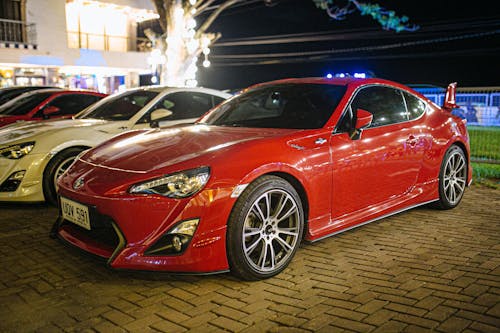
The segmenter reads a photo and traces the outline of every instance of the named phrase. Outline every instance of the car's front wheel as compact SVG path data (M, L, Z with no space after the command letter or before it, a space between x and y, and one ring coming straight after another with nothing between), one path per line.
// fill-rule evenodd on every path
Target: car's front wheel
M464 152L460 147L453 145L447 151L442 162L439 178L439 200L433 205L437 208L442 209L450 209L456 207L462 199L467 183L467 161Z
M284 179L274 176L263 176L250 184L240 196L235 205L228 221L227 240L228 258L231 271L234 275L246 280L257 280L271 277L283 271L288 265L298 248L302 237L304 222L304 213L300 198L296 190Z
M73 162L77 155L81 153L84 149L75 147L73 148L69 148L62 151L53 157L49 162L47 166L44 171L43 180L43 189L45 200L50 204L56 206L57 204L57 181L60 176L64 173Z

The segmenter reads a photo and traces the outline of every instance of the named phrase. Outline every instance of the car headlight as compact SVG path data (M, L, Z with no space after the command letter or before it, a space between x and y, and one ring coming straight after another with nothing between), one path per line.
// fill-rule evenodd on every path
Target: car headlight
M130 188L129 192L133 194L157 194L171 198L179 199L188 197L196 193L202 189L208 181L210 174L210 169L207 167L200 167L200 168L188 170L168 175L145 182L134 185Z
M26 143L22 143L5 147L1 148L0 149L0 154L4 157L10 159L19 159L31 152L34 147L35 143L36 142L24 142Z

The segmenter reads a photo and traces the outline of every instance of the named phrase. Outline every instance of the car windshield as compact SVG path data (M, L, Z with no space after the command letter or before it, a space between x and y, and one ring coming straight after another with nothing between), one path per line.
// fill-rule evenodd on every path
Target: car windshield
M346 90L345 86L325 84L280 84L256 88L235 97L219 106L203 118L200 122L209 125L243 127L270 128L311 129L324 127Z
M132 91L126 92L113 96L107 97L84 112L81 113L74 118L80 119L97 119L113 121L129 120L132 117L147 104L159 94L159 92L138 90L140 91Z
M38 105L50 96L53 92L31 92L33 93L28 93L15 98L12 100L0 106L0 115L8 115L12 116L25 115L31 111Z

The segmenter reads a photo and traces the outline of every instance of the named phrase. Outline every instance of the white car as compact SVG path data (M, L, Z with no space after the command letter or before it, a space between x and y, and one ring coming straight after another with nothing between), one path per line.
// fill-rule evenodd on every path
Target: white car
M0 129L0 201L19 202L35 202L46 201L53 204L57 204L56 187L57 178L68 168L78 154L124 131L193 122L210 109L232 95L212 89L199 88L141 87L107 97L76 115L73 119L36 122L23 122L10 125Z

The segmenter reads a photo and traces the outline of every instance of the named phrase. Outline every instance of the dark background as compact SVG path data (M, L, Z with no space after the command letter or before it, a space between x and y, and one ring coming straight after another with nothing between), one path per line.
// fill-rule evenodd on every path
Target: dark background
M397 32L385 30L369 16L362 16L356 11L343 21L337 21L329 18L326 12L315 7L313 0L275 0L270 7L259 1L249 1L247 5L236 6L223 12L209 30L222 33L223 37L212 47L209 58L213 66L206 68L200 67L197 77L200 85L222 89L236 89L260 82L290 77L324 76L328 73L352 72L367 72L379 77L409 84L425 84L445 86L450 82L458 81L459 86L499 86L500 16L494 1L438 1L423 0L415 1L401 0L371 1L410 18L410 22L421 27L415 32ZM318 42L239 46L217 46L225 43L251 37L306 33L310 36L318 35L326 31L330 32L331 40ZM353 48L357 50L313 57L309 56L272 58L274 64L262 64L263 58L254 55L244 59L228 59L227 55L240 55L327 50L344 50ZM372 48L393 44L406 43L402 46L378 50ZM197 21L202 22L203 16Z

